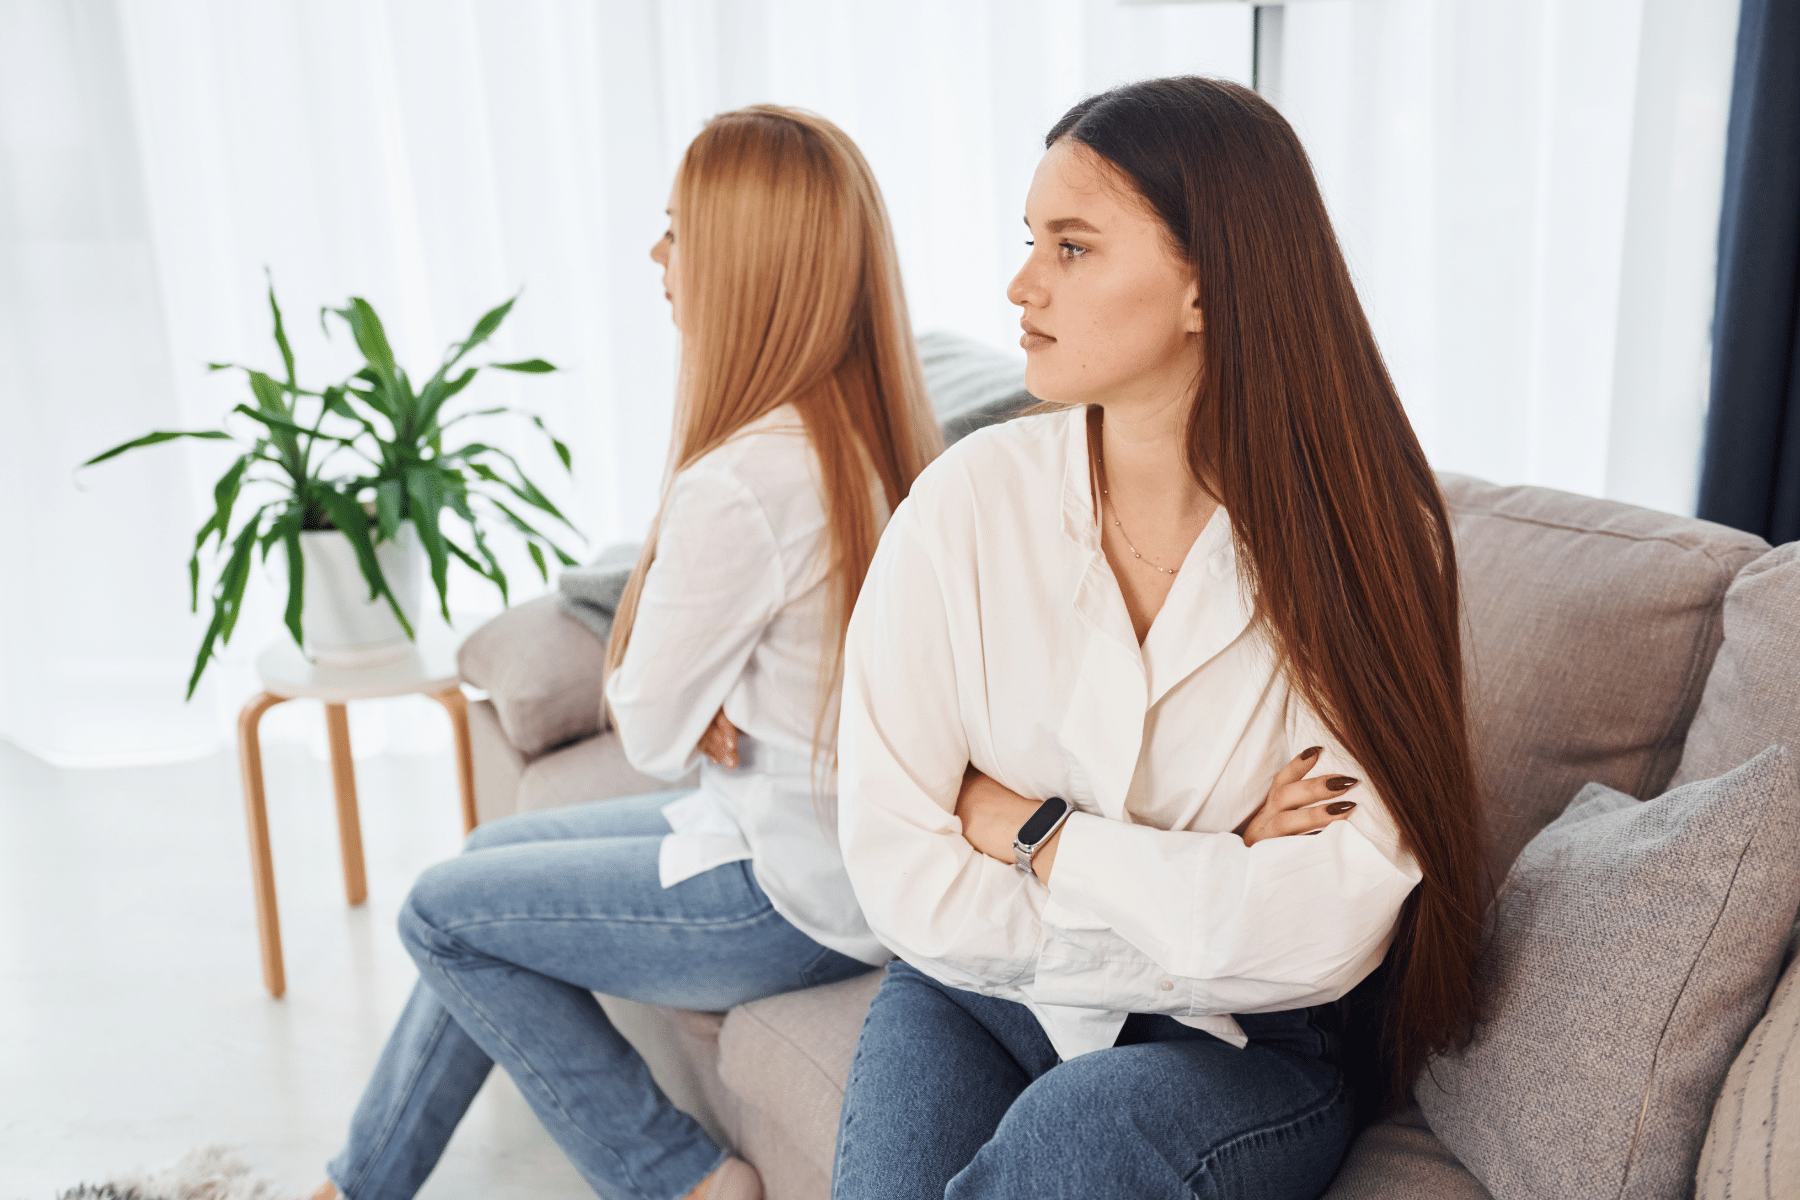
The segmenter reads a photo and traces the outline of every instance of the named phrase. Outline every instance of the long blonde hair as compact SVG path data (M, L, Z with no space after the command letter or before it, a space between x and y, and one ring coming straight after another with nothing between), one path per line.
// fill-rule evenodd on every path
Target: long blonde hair
M828 757L827 710L842 674L844 631L879 538L868 472L879 476L891 512L944 445L923 384L885 205L871 170L852 140L831 122L803 110L761 104L715 116L688 147L679 170L676 197L681 224L680 302L683 314L681 362L669 480L745 427L785 403L801 415L818 460L828 521L827 566L831 596L821 675L821 706L814 732L814 760ZM606 655L609 671L617 668L627 651L644 581L656 555L660 509L617 610Z

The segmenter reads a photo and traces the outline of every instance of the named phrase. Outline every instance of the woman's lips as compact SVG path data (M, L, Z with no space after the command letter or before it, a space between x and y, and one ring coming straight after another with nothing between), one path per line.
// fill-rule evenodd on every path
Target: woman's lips
M1035 329L1027 328L1020 340L1021 347L1028 352L1046 347L1054 343L1056 339Z

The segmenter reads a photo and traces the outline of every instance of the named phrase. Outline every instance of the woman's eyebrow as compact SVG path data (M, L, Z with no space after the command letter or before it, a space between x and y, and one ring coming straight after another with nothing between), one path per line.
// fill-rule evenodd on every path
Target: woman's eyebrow
M1053 235L1068 232L1080 232L1098 234L1102 232L1084 219L1076 217L1055 219L1047 223L1045 227L1046 232ZM1022 218L1023 223L1030 229L1030 218Z

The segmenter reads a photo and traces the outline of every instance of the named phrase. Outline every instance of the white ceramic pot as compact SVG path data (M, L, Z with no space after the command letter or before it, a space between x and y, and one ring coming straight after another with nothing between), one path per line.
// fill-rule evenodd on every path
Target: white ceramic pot
M369 588L348 537L337 530L302 532L300 536L304 567L302 629L306 652L316 664L337 667L360 667L391 661L406 654L411 644L385 597L369 602ZM425 567L423 550L413 523L404 521L395 539L374 547L378 563L398 605L416 632Z

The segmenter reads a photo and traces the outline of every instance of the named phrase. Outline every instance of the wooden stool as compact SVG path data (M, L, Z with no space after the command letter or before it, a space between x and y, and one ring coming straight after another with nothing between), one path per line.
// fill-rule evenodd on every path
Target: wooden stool
M445 707L453 727L465 835L477 825L466 702L455 660L457 641L447 628L421 628L419 641L388 662L359 668L317 666L291 640L283 639L261 652L256 667L264 690L245 705L239 717L239 746L264 980L268 993L278 998L285 992L285 975L268 826L259 737L260 719L271 708L290 699L310 698L324 701L346 894L349 905L363 904L367 891L358 805L346 707L351 700L425 694Z

